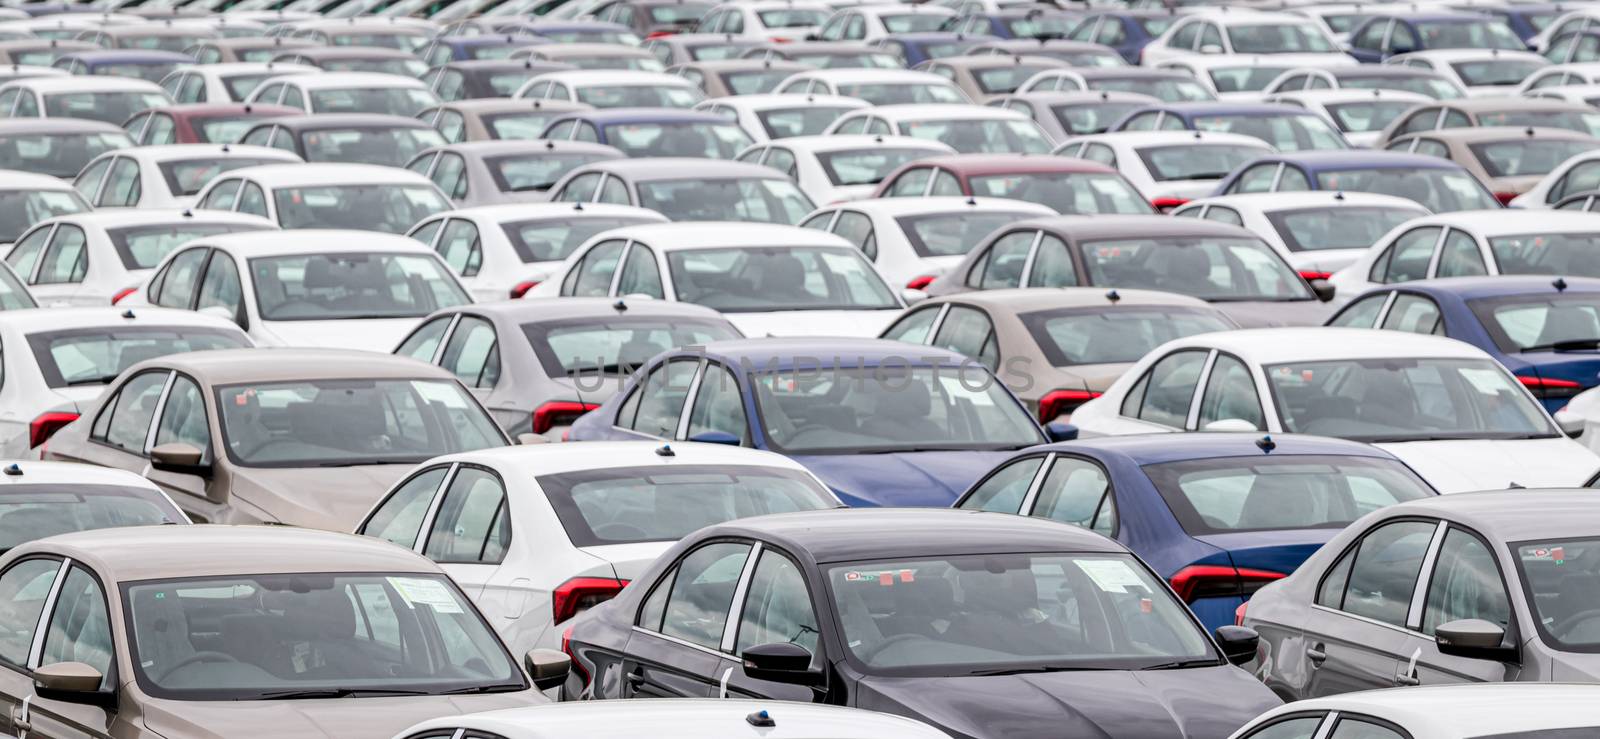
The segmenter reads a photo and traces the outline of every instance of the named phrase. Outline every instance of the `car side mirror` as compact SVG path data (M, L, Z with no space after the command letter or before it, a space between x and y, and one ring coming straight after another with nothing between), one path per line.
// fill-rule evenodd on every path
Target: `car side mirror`
M1225 625L1217 628L1214 633L1225 657L1230 664L1237 665L1242 665L1249 662L1255 658L1260 638L1255 630L1241 626Z
M1047 436L1051 442L1057 442L1074 441L1078 439L1080 431L1079 428L1072 424L1059 421L1051 421L1045 425L1045 429Z
M719 444L733 446L738 446L742 443L740 438L729 433L721 431L706 431L689 438L689 441L702 443Z
M1336 294L1336 286L1327 280L1323 279L1314 279L1307 282L1315 296L1322 302L1329 302L1333 300Z
M210 465L202 463L204 453L192 445L180 442L172 442L154 447L150 452L152 468L162 471L184 474L209 475L211 471Z
M1505 661L1515 658L1515 648L1502 647L1506 630L1497 624L1479 619L1463 619L1440 624L1435 631L1436 644L1441 654L1466 658Z
M1586 426L1583 418L1564 409L1554 413L1554 418L1562 433L1569 438L1578 439L1585 430Z
M116 705L116 693L114 689L102 690L103 674L97 669L82 662L60 662L41 666L33 671L35 690L39 697L66 702L96 705L112 711Z
M525 654L524 667L537 689L546 690L559 686L566 680L571 668L571 658L563 652L549 649L534 649Z
M1234 418L1221 419L1207 423L1201 430L1209 432L1258 432L1259 430L1256 425L1246 420Z
M744 673L753 679L800 685L818 685L822 683L822 671L810 669L813 655L806 649L796 644L784 642L758 645L746 649L741 656Z

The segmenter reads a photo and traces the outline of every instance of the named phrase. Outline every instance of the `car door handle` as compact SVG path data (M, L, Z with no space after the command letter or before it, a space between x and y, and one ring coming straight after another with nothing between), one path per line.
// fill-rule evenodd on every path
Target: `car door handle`
M1319 644L1306 650L1306 656L1312 662L1314 667L1319 666L1326 660L1327 656L1324 645Z

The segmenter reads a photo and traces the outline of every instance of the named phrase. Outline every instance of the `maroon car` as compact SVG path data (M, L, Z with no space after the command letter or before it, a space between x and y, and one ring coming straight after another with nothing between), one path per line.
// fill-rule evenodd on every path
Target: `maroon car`
M1008 154L958 154L920 159L902 166L884 178L873 197L974 196L1009 198L1043 204L1063 214L1151 214L1155 212L1149 202L1113 168L1093 161L1055 156Z
M274 105L237 103L203 103L157 107L140 112L123 123L122 128L127 131L137 145L153 145L199 143L233 143L260 119L302 114L300 109Z

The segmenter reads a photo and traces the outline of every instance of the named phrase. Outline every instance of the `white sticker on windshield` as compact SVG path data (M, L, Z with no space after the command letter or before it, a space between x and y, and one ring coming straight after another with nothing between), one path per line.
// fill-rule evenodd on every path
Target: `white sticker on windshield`
M463 612L456 599L442 582L432 579L397 577L387 577L388 581L406 602L408 606L427 605L436 613L443 614L457 614Z
M1125 562L1118 560L1078 559L1073 563L1087 575L1105 592L1120 593L1127 593L1130 586L1142 590L1146 589L1145 583L1131 567Z
M440 402L448 409L459 409L467 406L463 396L452 383L440 381L419 381L412 381L413 389L428 402Z
M1480 392L1489 395L1494 395L1510 389L1509 383L1504 377L1500 371L1493 369L1482 369L1462 368L1457 371L1476 389Z

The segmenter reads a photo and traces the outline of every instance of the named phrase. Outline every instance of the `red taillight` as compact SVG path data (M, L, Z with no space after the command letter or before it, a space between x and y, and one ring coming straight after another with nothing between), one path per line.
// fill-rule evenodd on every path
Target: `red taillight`
M616 596L629 582L624 580L605 578L576 577L564 582L553 591L552 598L553 624L558 624L570 619L582 611L600 604Z
M1247 597L1268 583L1285 577L1284 573L1216 565L1191 565L1174 574L1169 581L1174 590L1185 602L1190 603L1202 598L1213 597Z
M64 412L45 412L32 420L29 425L29 442L30 448L38 448L48 440L51 436L62 428L80 417L78 413Z
M1186 198L1162 197L1151 199L1151 205L1157 209L1164 212L1183 205L1190 201Z
M922 290L927 288L937 277L933 275L920 275L907 282L906 288L914 290Z
M1308 270L1303 270L1299 272L1300 276L1307 281L1318 280L1327 280L1332 276L1332 272Z
M558 425L569 425L584 414L599 407L599 404L570 401L551 401L540 406L533 412L532 431L536 433L544 433Z
M768 40L774 43L791 43L794 41L792 39L785 37L773 37Z
M666 30L658 30L648 34L646 39L655 39L672 36L676 34L676 31Z
M569 626L562 634L561 643L561 651L567 655L571 663L572 667L583 679L585 685L587 686L589 682L589 676L588 671L584 668L571 647L571 640L573 628Z
M115 305L125 298L138 291L136 287L128 287L122 289L115 293L111 299L111 304Z
M541 281L535 280L529 280L520 282L513 286L509 292L510 299L517 299L521 298L530 290L539 285Z
M1509 205L1513 199L1519 197L1520 193L1501 192L1497 192L1493 194L1500 204L1505 205Z
M1248 601L1246 601L1238 606L1235 611L1235 626L1242 626L1247 613Z
M1526 387L1530 389L1536 397L1543 399L1550 398L1563 398L1575 396L1582 391L1583 386L1575 381L1519 375L1517 379Z
M1041 423L1048 423L1054 420L1060 415L1069 413L1089 400L1099 397L1102 393L1086 390L1054 390L1042 397L1039 403L1039 419Z

